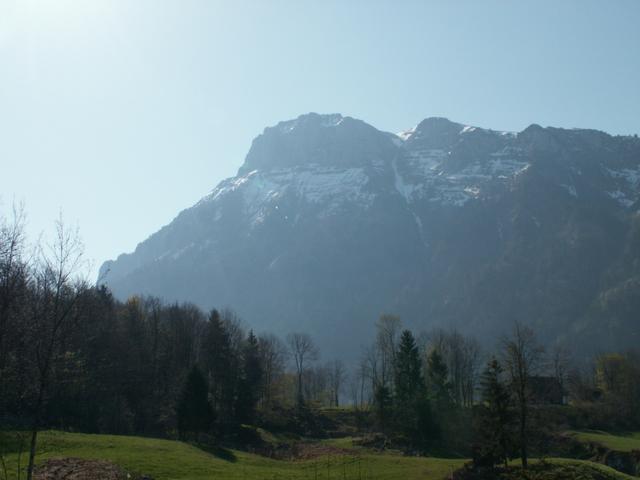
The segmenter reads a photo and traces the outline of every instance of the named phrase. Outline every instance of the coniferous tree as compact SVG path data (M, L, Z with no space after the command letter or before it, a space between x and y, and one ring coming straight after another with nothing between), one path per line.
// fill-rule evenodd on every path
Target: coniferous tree
M419 351L412 334L408 329L402 332L398 351L396 357L396 368L394 382L397 401L401 404L409 402L418 394L424 392L424 382L421 369L421 365Z
M261 394L260 390L262 385L263 369L261 363L258 341L252 331L250 331L243 348L242 369L238 390L238 394L236 410L236 416L238 421L248 423L253 422L255 415L255 409Z
M207 381L198 367L194 366L191 370L188 376L176 408L176 412L178 429L181 438L185 438L190 434L204 433L210 431L214 418L214 413L208 400L208 386Z
M438 437L442 438L447 429L447 425L451 425L454 406L451 385L448 379L449 376L448 369L443 357L438 349L432 349L427 358L426 373L426 382L433 414L434 427L433 432Z
M427 399L427 393L421 367L420 354L413 335L409 330L404 330L401 335L395 363L395 414L397 423L400 430L410 441L423 443L427 440L431 429L431 414Z
M391 393L388 387L382 384L376 386L374 393L374 412L378 426L382 432L386 432L388 428L392 410L392 400Z
M482 403L479 430L480 455L487 461L493 465L502 462L506 468L509 455L511 413L510 408L510 392L502 380L503 370L498 360L494 357L488 363L481 377L481 383Z
M451 407L453 402L451 392L451 386L448 380L448 369L441 354L437 349L433 349L429 354L427 360L427 386L437 412L446 413Z
M210 383L212 402L214 410L220 413L228 420L233 416L233 404L235 396L235 385L233 380L232 363L232 352L230 335L218 311L214 309L210 313L202 346L203 351L202 358L202 364Z
M449 371L445 362L438 349L432 349L427 358L427 385L432 398L435 400L436 405L441 406L449 405L452 403L451 392L451 385L449 382Z

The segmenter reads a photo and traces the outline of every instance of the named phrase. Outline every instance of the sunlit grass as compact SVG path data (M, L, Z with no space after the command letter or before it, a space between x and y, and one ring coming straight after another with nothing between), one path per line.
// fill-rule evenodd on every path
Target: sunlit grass
M640 450L640 432L619 433L615 434L601 431L578 431L574 432L570 432L579 440L585 442L594 442L602 445L612 450L627 452L634 450Z
M252 479L285 480L350 479L367 480L400 479L404 480L421 479L441 479L463 464L462 460L408 457L389 455L378 455L354 450L352 454L323 456L312 460L294 461L275 460L238 451L223 451L209 453L183 442L138 437L69 433L47 431L41 433L38 451L38 461L59 457L75 457L89 459L102 459L114 462L130 472L151 475L155 480L172 479ZM17 461L17 453L13 452L6 457L10 475L15 476Z
M290 461L275 460L239 451L216 449L203 450L182 442L139 437L69 433L54 431L41 432L37 458L39 462L49 458L72 457L107 460L119 465L129 472L148 475L157 480L199 479L262 480L389 480L393 479L408 480L441 480L449 477L452 471L464 465L465 459L411 457L392 453L381 454L362 448L352 448L351 438L335 439L321 443L346 449L343 455L327 455L310 460ZM634 478L619 473L603 465L567 459L549 459L550 462L573 467L582 472L601 472L606 479L627 480ZM17 454L6 434L0 437L5 449L12 451L5 456L10 478L16 478ZM26 464L26 453L22 459L22 465Z

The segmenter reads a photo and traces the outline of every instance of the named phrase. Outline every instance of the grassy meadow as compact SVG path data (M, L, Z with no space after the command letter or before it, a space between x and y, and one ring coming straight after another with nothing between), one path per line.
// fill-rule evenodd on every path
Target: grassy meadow
M59 457L72 457L107 460L117 464L129 472L148 475L156 480L183 479L251 479L282 480L355 479L361 480L392 479L412 480L417 479L443 479L465 462L460 459L449 459L406 457L400 455L367 453L360 449L340 455L322 455L312 459L292 461L275 460L243 452L231 450L205 451L183 442L139 437L83 434L46 431L39 436L38 461ZM10 478L15 478L18 461L18 454L12 451L5 458ZM22 465L26 464L26 454L22 454Z
M206 451L183 442L141 437L84 434L53 431L45 431L39 435L38 461L62 457L108 460L135 474L145 474L157 480L200 479L259 480L315 480L324 479L381 480L385 479L416 480L436 480L449 478L452 471L464 465L465 459L410 457L394 453L379 453L363 448L351 448L351 438L318 442L318 447L325 446L344 449L341 454L326 454L303 460L275 460L244 452L223 449ZM599 478L615 480L628 480L633 478L598 464L566 459L551 459L550 462L559 464L581 475L574 478ZM8 478L17 478L18 455L13 437L5 433L1 440L5 450L4 459ZM21 458L22 468L26 462L26 452Z
M629 452L633 450L640 450L640 432L628 432L615 434L594 430L592 431L579 431L571 432L577 439L583 442L592 442L597 443L609 449L624 452Z

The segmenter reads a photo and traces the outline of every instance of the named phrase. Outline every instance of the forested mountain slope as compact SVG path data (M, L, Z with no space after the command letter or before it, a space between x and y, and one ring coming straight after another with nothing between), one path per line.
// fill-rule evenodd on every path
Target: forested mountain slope
M231 306L253 327L283 333L296 330L312 333L324 350L346 356L368 341L370 326L381 312L397 312L407 325L418 330L437 326L454 327L490 343L516 320L533 326L544 341L560 340L585 349L623 348L640 341L640 165L640 139L616 136L593 130L548 128L532 125L519 133L501 132L461 125L442 118L428 118L409 131L390 135L350 116L309 114L270 127L255 139L237 176L221 182L212 192L139 245L134 252L105 263L100 270L103 280L120 299L135 293L157 295L169 301L191 301L205 308Z

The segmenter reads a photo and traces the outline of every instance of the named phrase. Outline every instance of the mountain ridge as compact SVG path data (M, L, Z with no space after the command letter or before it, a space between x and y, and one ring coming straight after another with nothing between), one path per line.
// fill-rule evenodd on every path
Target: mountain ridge
M640 143L636 137L616 137L595 130L547 128L532 124L521 132L502 132L464 125L439 117L427 118L412 129L396 135L376 129L362 121L338 114L322 115L310 113L265 129L254 141L237 176L224 180L209 194L128 253L102 265L100 277L120 297L140 293L193 302L205 308L230 305L257 328L284 332L305 329L317 334L322 345L339 353L347 347L329 339L326 328L340 328L347 336L358 334L383 311L397 312L417 329L448 325L477 335L486 341L494 339L516 318L540 328L551 329L548 339L566 342L567 337L579 335L585 345L593 341L595 318L607 317L621 333L611 334L612 345L638 338L637 323L616 309L635 295L639 277L637 240L640 179ZM615 253L619 250L627 253L624 262Z

